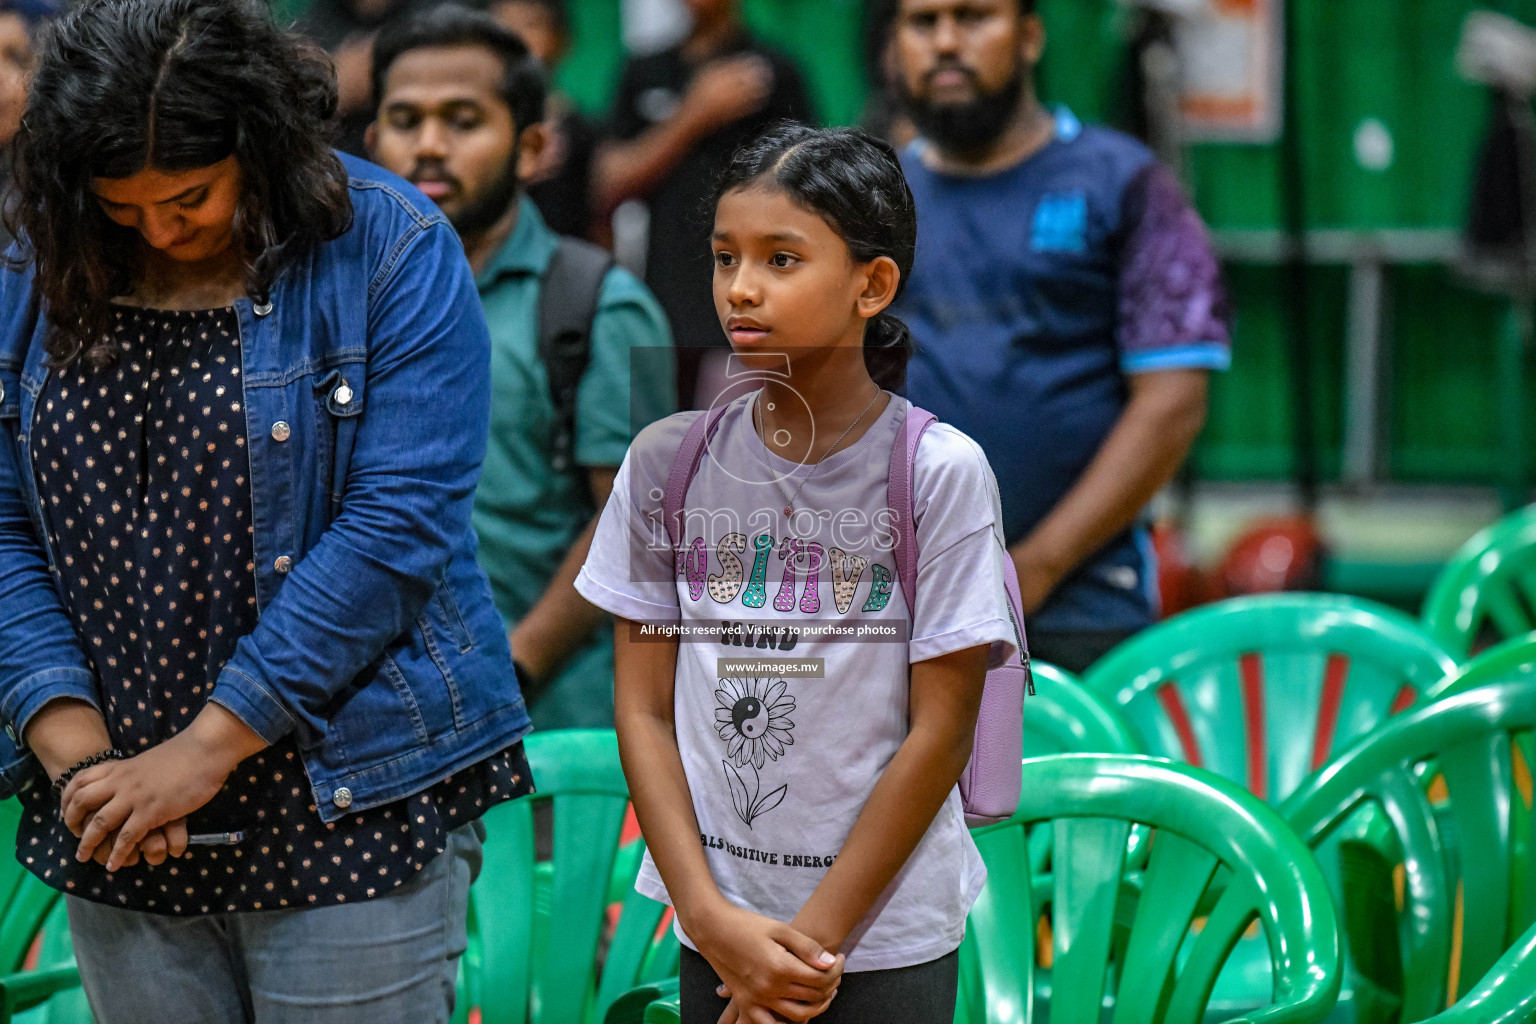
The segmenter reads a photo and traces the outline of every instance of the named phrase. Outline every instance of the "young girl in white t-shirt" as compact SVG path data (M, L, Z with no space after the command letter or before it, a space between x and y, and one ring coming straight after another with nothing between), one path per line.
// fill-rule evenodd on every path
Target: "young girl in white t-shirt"
M637 888L674 906L682 951L682 1013L685 1024L783 1020L950 1022L965 918L985 878L984 868L965 827L957 781L969 758L985 673L1010 653L1014 639L1003 582L1000 512L995 481L977 444L945 425L929 429L918 448L913 487L920 603L912 610L897 580L888 480L891 457L908 405L885 389L900 386L912 342L903 324L886 314L914 260L917 213L893 149L863 132L784 125L737 153L722 179L714 211L715 305L734 352L737 385L709 413L682 413L646 428L630 448L577 585L583 596L617 616L615 706L622 759L648 849ZM673 541L663 519L677 453L696 417L720 414L686 493Z

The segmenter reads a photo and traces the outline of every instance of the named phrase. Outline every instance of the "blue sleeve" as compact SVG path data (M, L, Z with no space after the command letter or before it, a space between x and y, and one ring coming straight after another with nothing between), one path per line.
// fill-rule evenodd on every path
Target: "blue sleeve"
M425 225L394 264L369 307L367 371L360 397L364 403L338 517L287 577L252 633L241 640L218 680L212 696L270 743L296 728L312 736L324 731L332 700L409 628L432 594L452 554L464 544L489 427L489 337L471 274L458 238L445 221Z
M591 338L591 358L577 392L575 457L580 466L619 467L633 437L646 426L673 413L676 405L674 356L671 335L665 315L651 293L628 270L614 268L604 281Z
M1121 255L1119 305L1121 367L1128 374L1176 369L1226 370L1231 364L1228 300L1219 264L1205 226L1172 173L1155 162L1137 175L1127 188L1124 201L1125 247Z
M28 506L31 489L24 479L20 445L27 444L20 420L22 389L20 378L36 314L31 295L31 274L6 270L0 273L0 396L0 710L14 747L37 711L56 698L75 698L100 707L95 678L54 584L38 527Z

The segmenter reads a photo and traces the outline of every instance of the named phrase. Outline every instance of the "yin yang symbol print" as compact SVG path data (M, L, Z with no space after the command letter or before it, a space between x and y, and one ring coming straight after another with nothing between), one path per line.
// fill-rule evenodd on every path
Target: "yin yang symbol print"
M788 691L788 681L757 678L724 678L716 691L715 726L728 747L722 764L736 814L750 829L755 819L777 807L787 795L787 783L764 792L763 769L779 762L793 743L794 722L788 717L796 708L796 700Z

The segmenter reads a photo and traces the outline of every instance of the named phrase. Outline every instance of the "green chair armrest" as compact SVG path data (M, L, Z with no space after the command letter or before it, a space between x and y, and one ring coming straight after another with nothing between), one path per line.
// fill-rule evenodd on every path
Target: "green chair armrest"
M646 1009L644 1016L644 1024L680 1024L680 997L675 995L652 1002Z
M670 1000L675 1004L679 996L679 979L675 976L640 985L619 996L609 1007L604 1018L604 1024L642 1024L647 1018L648 1009L654 1002Z
M0 1024L9 1024L13 1015L36 1006L60 992L79 987L80 981L78 968L71 963L36 970L20 972L0 978Z
M1455 1004L1443 1012L1427 1019L1423 1024L1523 1024L1536 1019L1536 927L1532 927L1501 957L1477 985Z

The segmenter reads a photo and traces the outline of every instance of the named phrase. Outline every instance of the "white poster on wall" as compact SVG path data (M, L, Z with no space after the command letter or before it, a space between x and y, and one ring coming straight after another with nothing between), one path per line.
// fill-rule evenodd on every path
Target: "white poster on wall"
M682 0L622 0L621 10L625 48L630 54L641 55L654 53L679 43L687 34L691 25L690 15Z
M1187 142L1212 141L1271 143L1280 137L1283 121L1284 29L1281 5L1285 0L1197 0L1180 4L1180 15L1175 22L1175 39L1181 61L1183 133Z

